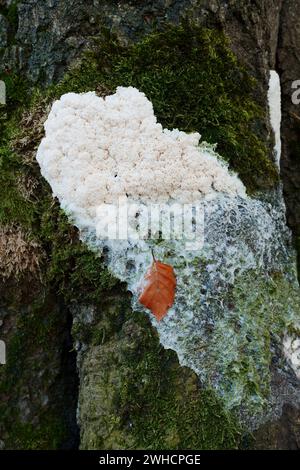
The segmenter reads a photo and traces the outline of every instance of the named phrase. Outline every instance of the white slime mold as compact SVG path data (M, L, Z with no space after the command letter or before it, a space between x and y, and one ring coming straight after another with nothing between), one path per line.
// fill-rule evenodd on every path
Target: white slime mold
M125 281L133 295L133 308L145 312L138 302L139 285L151 261L151 247L155 248L157 258L174 266L178 282L174 306L159 324L150 313L151 322L157 328L162 346L175 350L181 364L188 366L196 372L204 385L213 387L228 408L237 410L241 418L253 427L273 413L280 413L282 403L272 396L270 380L270 366L273 343L279 344L289 326L293 324L300 305L295 271L294 254L290 246L290 236L285 224L283 208L248 197L242 183L208 144L199 144L200 135L165 129L156 121L151 102L138 89L119 87L114 95L101 99L91 92L83 94L69 93L54 103L45 126L46 135L39 147L37 158L43 175L51 185L54 194L80 232L81 239L99 254L106 246L108 267L115 276ZM139 207L151 203L197 203L204 212L204 243L202 249L187 249L186 238L158 241L152 240L104 240L97 235L97 207L104 203L116 203L119 197L125 197ZM274 271L281 282L284 298L274 292ZM287 339L285 349L291 350Z

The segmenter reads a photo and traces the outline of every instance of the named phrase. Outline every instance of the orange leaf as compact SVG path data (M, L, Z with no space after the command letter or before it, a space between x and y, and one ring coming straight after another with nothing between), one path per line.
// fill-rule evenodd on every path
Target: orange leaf
M172 266L162 263L159 261L155 260L145 275L146 284L144 289L139 298L139 302L147 308L151 310L155 317L159 321L165 316L168 310L174 303L176 283L176 278Z

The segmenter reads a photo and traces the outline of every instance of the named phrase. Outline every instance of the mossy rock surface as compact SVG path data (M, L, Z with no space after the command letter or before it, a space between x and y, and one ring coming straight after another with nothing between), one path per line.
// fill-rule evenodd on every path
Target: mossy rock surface
M83 314L85 308L73 312L75 319L73 329L74 336L84 341L87 328L95 333L88 343L80 342L79 363L80 376L79 409L82 449L223 449L238 448L242 435L235 419L224 411L222 404L216 397L214 391L201 389L196 375L190 369L181 367L174 352L163 349L156 334L145 316L131 311L121 298L114 297L100 314L96 311ZM120 312L124 320L116 324L115 332L111 328L111 318L120 318Z

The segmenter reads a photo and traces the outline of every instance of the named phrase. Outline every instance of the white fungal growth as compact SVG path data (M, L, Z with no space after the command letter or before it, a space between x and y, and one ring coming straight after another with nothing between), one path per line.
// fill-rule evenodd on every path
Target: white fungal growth
M281 91L280 78L277 72L271 69L270 74L268 96L270 119L271 125L274 133L275 139L275 145L274 149L276 161L279 167L279 165L281 155Z
M288 324L292 324L300 306L293 254L289 246L290 235L285 225L284 208L247 197L244 186L208 144L199 144L200 135L165 129L156 121L150 101L136 89L119 87L114 95L101 99L91 92L83 94L68 93L55 103L45 124L46 135L39 147L37 158L43 174L50 184L55 195L80 231L81 239L94 250L100 252L106 247L108 267L114 275L126 283L132 294L132 303L135 311L149 314L152 323L158 331L162 346L175 350L181 364L190 367L197 373L203 384L214 388L228 409L236 409L248 426L254 428L261 420L280 413L282 402L275 390L271 400L267 399L271 386L270 371L271 341L280 341ZM103 203L114 203L122 196L137 203L139 209L150 203L198 203L204 214L204 241L201 249L187 249L185 237L160 241L144 239L118 240L104 240L97 230L97 206ZM175 303L160 323L138 303L140 283L152 261L151 247L158 259L173 266L177 279ZM274 289L273 272L279 285Z
M145 202L153 201L164 202L173 199L184 203L192 202L211 193L224 193L245 196L245 188L236 175L229 173L225 163L218 160L212 151L208 151L205 147L199 150L198 146L200 137L199 133L187 134L178 130L164 130L155 117L152 104L143 93L134 88L118 87L116 93L103 99L92 92L82 94L68 93L54 103L45 125L46 135L40 146L37 157L43 175L51 184L54 195L58 197L63 207L77 218L81 212L83 220L88 216L93 218L96 206L102 203L114 203L122 196Z

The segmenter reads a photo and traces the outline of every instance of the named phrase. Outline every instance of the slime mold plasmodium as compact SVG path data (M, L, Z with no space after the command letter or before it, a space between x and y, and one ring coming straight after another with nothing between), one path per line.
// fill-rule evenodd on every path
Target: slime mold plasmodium
M73 223L78 227L81 238L95 252L100 253L105 249L108 267L115 276L126 283L132 294L132 304L137 312L147 313L138 302L139 285L152 260L151 249L155 248L157 259L173 266L177 279L176 302L161 322L151 319L159 334L161 344L176 351L181 364L189 367L196 372L204 386L213 388L222 399L226 408L234 411L250 428L267 419L270 414L280 414L282 404L272 393L270 366L274 348L283 348L283 339L290 330L295 331L300 302L289 232L286 228L283 205L269 203L247 196L245 188L237 175L229 171L226 164L211 145L204 142L199 144L200 135L196 133L188 134L177 129L167 130L157 123L151 102L136 88L118 87L116 93L103 99L92 92L80 94L68 93L54 103L45 125L46 135L39 147L37 158L43 175L51 185L53 193ZM97 209L99 205L116 203L119 197L125 197L139 207L152 203L179 204L191 203L200 206L204 215L203 246L199 249L188 249L184 235L178 239L147 239L109 240L101 238L97 229ZM292 365L282 353L282 360L277 366L282 374Z

